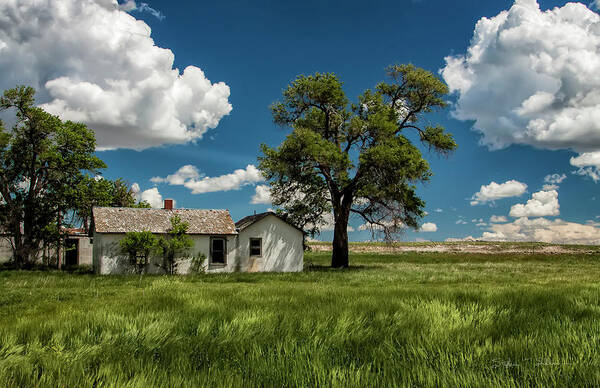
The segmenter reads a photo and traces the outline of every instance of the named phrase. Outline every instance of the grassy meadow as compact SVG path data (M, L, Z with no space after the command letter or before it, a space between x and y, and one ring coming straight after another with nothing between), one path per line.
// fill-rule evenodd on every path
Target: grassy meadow
M0 271L0 387L57 387L332 386L504 386L600 386L600 255L470 254L409 253L392 255L374 254L351 254L351 270L328 270L328 253L306 253L307 271L297 274L231 274L178 277L158 276L101 276L48 272Z

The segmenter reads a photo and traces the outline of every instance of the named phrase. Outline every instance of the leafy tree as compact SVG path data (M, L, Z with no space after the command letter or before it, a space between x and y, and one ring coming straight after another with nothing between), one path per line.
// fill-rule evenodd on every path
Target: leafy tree
M112 202L111 181L88 176L83 176L82 178L74 188L72 193L73 197L74 206L73 210L75 219L79 222L85 231L88 232L92 214L92 208L95 206L109 206Z
M151 208L151 204L143 200L141 200L130 207L137 208Z
M127 182L120 178L114 181L110 181L111 185L111 202L109 206L114 207L139 207L136 203L134 192L132 191L131 187Z
M336 75L330 74L299 75L283 93L283 99L271 106L274 122L280 126L291 127L292 131L277 149L262 145L263 156L259 157L260 168L270 184L273 203L279 207L289 220L312 234L317 233L326 213L332 212L335 221L332 256L332 267L348 267L348 239L347 228L350 215L357 214L375 230L381 230L388 240L407 226L417 228L425 204L416 194L415 183L427 181L432 175L428 164L417 147L408 138L412 131L428 148L446 156L457 147L452 136L441 127L423 124L423 116L447 105L444 99L449 90L442 81L429 72L411 65L395 65L387 68L388 82L380 82L374 90L366 90L355 104L350 104Z
M73 189L74 214L77 221L79 222L86 232L88 232L92 215L92 210L94 206L110 207L125 207L150 208L150 205L144 201L136 202L134 193L131 189L129 184L120 178L116 180L109 180L98 177L84 176Z
M64 212L72 206L72 197L68 194L81 178L84 171L95 173L106 166L95 154L95 134L83 124L68 121L64 122L34 105L35 90L30 87L21 86L5 91L0 100L0 111L9 110L14 111L16 117L14 126L8 131L0 121L0 226L13 236L13 258L18 268L32 265L37 258L42 242L57 235L49 226L54 222L60 228Z
M127 256L131 265L135 266L137 272L141 274L145 272L147 268L151 252L153 251L156 245L157 241L156 237L149 231L144 231L140 232L127 232L124 238L119 241L120 251Z
M159 267L163 268L168 274L174 274L176 270L178 262L177 259L189 253L190 250L193 246L193 240L186 234L189 226L188 222L182 222L180 217L177 214L170 218L171 227L166 236L159 237L156 244L156 253L163 256L163 263Z

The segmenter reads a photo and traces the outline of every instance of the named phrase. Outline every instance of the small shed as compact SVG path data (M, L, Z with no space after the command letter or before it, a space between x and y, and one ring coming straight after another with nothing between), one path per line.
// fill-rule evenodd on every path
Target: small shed
M80 228L65 228L61 231L64 235L64 244L60 249L61 261L60 268L72 268L78 266L92 266L92 240L86 232ZM12 234L0 231L0 263L6 263L12 260L13 254L12 246L13 244ZM42 264L47 263L46 259L51 258L53 266L57 265L56 260L56 244L51 244L39 250L37 263Z
M65 246L62 253L62 265L66 267L81 266L92 266L92 250L93 252L92 242L93 242L88 233L81 228L69 228L64 230L66 234L65 242Z

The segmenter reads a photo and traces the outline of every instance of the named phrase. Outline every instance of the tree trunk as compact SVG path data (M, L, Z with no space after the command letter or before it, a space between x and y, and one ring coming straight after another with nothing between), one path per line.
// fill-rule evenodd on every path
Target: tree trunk
M13 261L15 266L20 269L24 267L28 258L26 253L26 249L22 231L21 230L21 225L20 220L12 222L11 226L13 242L12 241L13 251Z
M331 266L334 268L346 268L349 266L348 243L348 235L347 231L350 209L350 205L345 204L336 212L334 212L335 225L334 230L334 236L332 246L332 261Z
M62 243L61 226L62 222L61 213L60 209L59 209L57 217L58 236L57 249L57 269L60 270L62 269L62 248L61 250Z

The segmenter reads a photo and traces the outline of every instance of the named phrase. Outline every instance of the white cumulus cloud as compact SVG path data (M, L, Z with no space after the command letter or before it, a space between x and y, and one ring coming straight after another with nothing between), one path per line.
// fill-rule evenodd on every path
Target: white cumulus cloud
M254 165L247 165L245 169L237 169L232 173L214 177L207 177L200 174L197 168L191 165L183 166L173 174L163 178L159 177L154 177L150 180L155 183L167 183L171 185L176 185L183 186L191 190L191 194L199 194L213 192L237 190L244 186L255 184L264 181L262 174Z
M184 185L186 181L199 178L201 175L199 171L195 166L191 165L185 165L180 168L173 174L171 174L164 178L158 177L154 177L149 180L154 183L168 183L171 185Z
M437 225L434 223L428 222L430 223L425 223L421 226L420 231L423 232L436 232L438 229Z
M550 220L543 218L539 218L531 219L523 217L518 219L511 223L491 225L489 232L484 232L480 239L491 241L536 241L550 243L585 244L600 244L600 228L595 226L564 221L560 219Z
M446 58L446 65L441 71L442 76L458 97L454 115L460 120L475 120L474 129L482 134L481 141L492 149L499 149L514 144L524 144L546 149L569 149L582 153L581 160L577 158L571 163L581 168L595 166L590 169L579 170L581 174L594 173L598 178L598 164L584 164L586 152L600 152L600 15L579 2L572 2L542 12L536 0L516 0L510 9L490 18L482 18L477 22L469 48L465 54Z
M540 191L533 194L531 199L525 204L517 204L511 207L510 212L510 216L517 218L524 217L532 217L555 216L560 215L560 207L558 199L558 192L554 189L549 191Z
M545 183L558 185L562 183L566 178L566 174L560 174L556 173L554 174L550 174L546 176L545 175L544 181Z
M560 174L554 173L556 174L551 174L547 175L544 179L545 185L544 183L543 189L544 191L557 190L559 189L559 185L565 180L567 176L564 174Z
M150 204L151 208L163 208L163 198L159 191L156 187L143 191L142 192L138 183L134 183L131 187L133 193L137 201L144 201Z
M600 179L600 151L597 152L589 152L583 153L576 157L572 157L570 160L570 164L575 167L578 167L578 170L574 173L583 176L588 176L597 183Z
M180 144L200 139L208 130L217 126L222 117L228 114L232 108L228 100L230 91L224 82L212 83L198 66L188 66L182 71L173 67L174 55L172 51L155 45L148 25L125 11L136 10L153 13L148 6L130 1L120 5L114 0L65 0L61 1L7 0L0 3L0 89L7 89L19 84L33 85L38 91L37 98L43 108L61 118L85 123L95 131L99 149L129 148L140 149L166 144Z
M487 185L482 185L479 191L472 196L470 203L472 206L494 201L500 199L518 196L522 195L527 190L527 185L515 180L509 180L509 181L499 184L493 181Z
M265 204L269 205L272 203L271 198L270 189L268 185L258 185L255 189L255 193L252 197L251 202L251 204Z
M493 215L490 218L490 223L503 223L508 222L508 221L507 217L503 216Z

